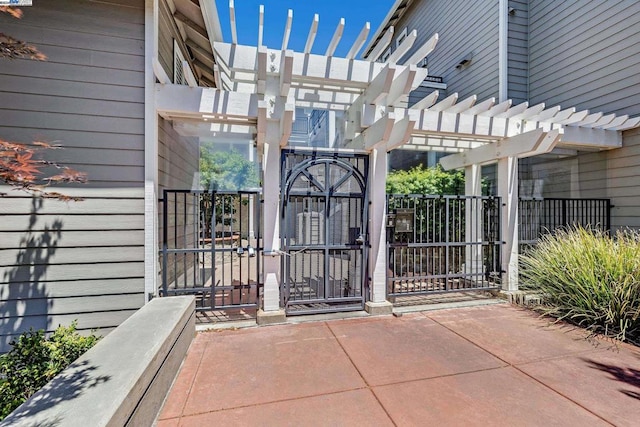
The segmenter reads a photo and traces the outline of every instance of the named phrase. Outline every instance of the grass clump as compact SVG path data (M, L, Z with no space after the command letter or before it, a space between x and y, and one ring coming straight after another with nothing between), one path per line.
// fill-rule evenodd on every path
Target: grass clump
M543 310L547 314L585 328L595 335L601 335L619 340L640 343L640 233L633 231L620 231L613 238L605 233L578 227L566 230L560 230L551 235L544 236L537 245L521 257L521 273L525 288L539 292L543 299Z
M31 330L22 334L11 342L12 348L9 352L0 356L0 421L4 418L95 344L100 338L94 335L82 336L76 330L76 322L67 327L59 326L48 339L42 330Z

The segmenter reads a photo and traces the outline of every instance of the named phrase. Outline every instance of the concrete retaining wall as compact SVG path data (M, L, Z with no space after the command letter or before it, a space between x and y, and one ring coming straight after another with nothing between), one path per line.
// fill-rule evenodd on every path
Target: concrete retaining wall
M195 335L195 317L193 296L154 299L134 314L5 419L0 426L42 426L57 425L86 427L99 426L152 425L155 420L189 346Z

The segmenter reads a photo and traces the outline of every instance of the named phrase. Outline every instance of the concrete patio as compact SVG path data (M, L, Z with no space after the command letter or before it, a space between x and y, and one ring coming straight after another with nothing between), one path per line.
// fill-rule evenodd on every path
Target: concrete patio
M504 304L406 314L401 317L369 317L200 333L194 341L161 413L158 426L254 425L263 426L353 425L358 426L412 425L553 426L638 425L640 418L640 349L626 345L613 346L606 342L587 342L582 331L567 326L551 325L531 312Z

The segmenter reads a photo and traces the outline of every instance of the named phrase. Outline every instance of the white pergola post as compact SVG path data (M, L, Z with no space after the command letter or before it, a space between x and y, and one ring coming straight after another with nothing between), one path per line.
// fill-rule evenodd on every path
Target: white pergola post
M261 65L271 70L269 74L263 69L261 74L266 75L264 87L263 100L258 102L258 144L262 146L263 184L263 273L264 282L262 307L257 316L257 323L262 324L283 322L286 318L285 310L281 308L281 247L280 234L281 200L280 163L281 147L286 145L292 128L294 109L287 101L291 77L292 53L282 49L280 59L275 54L269 59L270 63Z
M483 262L482 245L482 216L482 200L474 198L467 200L465 208L465 233L466 241L474 244L467 245L465 251L465 273L476 275L472 280L482 279ZM482 177L481 172L481 166L476 164L465 167L465 196L481 196L481 181Z
M263 240L264 249L263 264L264 279L263 300L263 311L267 313L280 311L280 239L279 227L280 209L280 180L279 165L280 159L279 126L277 122L268 124L266 139L264 144L263 161L263 221L264 225ZM270 132L270 128L275 128L276 132Z
M503 277L503 283L502 287L504 291L516 291L518 288L518 257L519 247L518 224L518 158L513 156L498 159L498 191L501 198L502 206L501 231L501 238L504 243L501 252L502 268L505 273Z
M370 198L371 204L369 208L370 215L369 226L370 233L369 240L371 248L369 254L370 290L370 299L366 304L366 310L371 314L391 314L393 306L386 299L387 266L386 251L386 183L388 154L383 143L383 147L371 150L370 185Z

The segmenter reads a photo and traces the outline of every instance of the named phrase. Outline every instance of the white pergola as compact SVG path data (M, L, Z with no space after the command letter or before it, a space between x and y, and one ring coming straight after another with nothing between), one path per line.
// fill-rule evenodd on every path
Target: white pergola
M407 55L414 46L418 32L411 32L385 62L376 62L393 40L393 27L389 28L366 60L354 59L367 39L371 27L367 22L345 57L333 56L346 24L343 19L339 21L332 39L323 55L311 54L319 23L318 14L311 21L304 52L294 52L288 48L293 12L288 12L282 45L275 49L263 46L264 8L260 8L257 46L238 45L234 2L230 0L232 43L213 42L215 88L192 87L159 83L156 89L157 110L162 117L183 122L208 122L207 134L228 139L255 139L262 162L264 177L264 312L279 311L280 273L280 192L279 171L280 149L288 145L297 107L344 112L347 120L343 143L337 150L364 151L371 155L370 188L370 274L372 278L370 307L386 306L385 291L386 286L385 227L387 155L392 149L432 150L452 153L440 160L445 169L465 168L466 174L467 195L480 195L481 165L498 162L499 192L503 202L503 267L507 270L504 289L517 290L517 253L518 159L553 152L570 156L580 150L606 150L618 148L622 143L621 131L640 125L640 119L599 113L524 103L513 106L510 100L498 103L492 98L478 102L476 95L459 101L456 93L442 99L436 91L409 107L408 96L428 75L427 69L416 66L437 46L437 34Z

